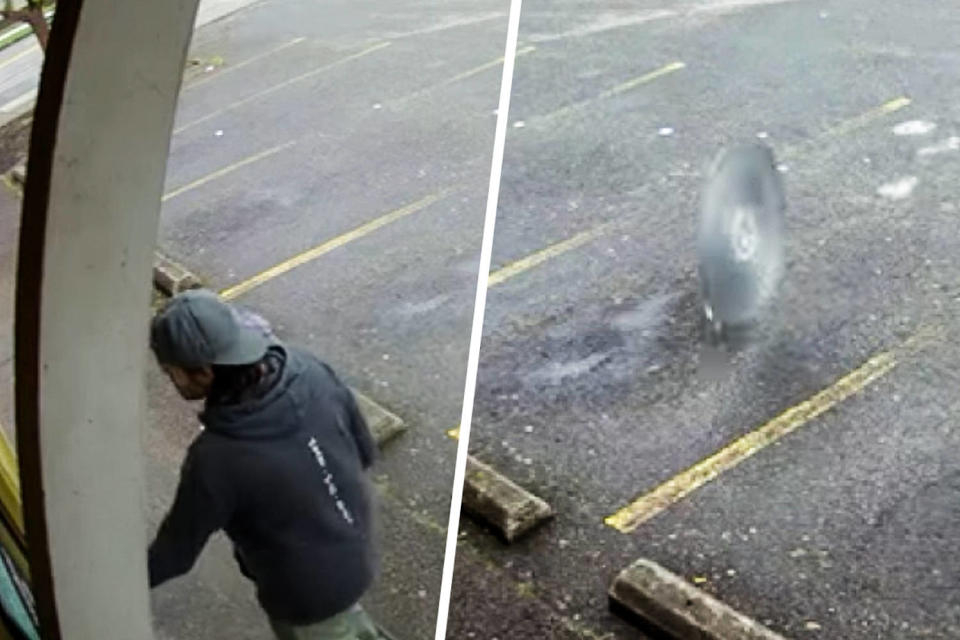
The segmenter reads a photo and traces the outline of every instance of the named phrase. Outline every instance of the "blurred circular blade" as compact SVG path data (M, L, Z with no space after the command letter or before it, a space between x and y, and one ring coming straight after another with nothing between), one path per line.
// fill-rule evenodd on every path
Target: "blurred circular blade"
M765 144L749 144L722 151L713 162L709 170L703 194L697 246L704 314L712 327L733 327L751 324L759 320L764 310L774 297L783 274L784 256L784 222L785 200L781 174L777 169L774 154Z

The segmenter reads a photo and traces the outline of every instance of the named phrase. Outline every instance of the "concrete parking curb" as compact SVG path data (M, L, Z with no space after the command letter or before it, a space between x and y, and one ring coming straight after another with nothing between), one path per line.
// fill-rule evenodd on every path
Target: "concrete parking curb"
M554 512L548 503L516 484L487 465L470 456L468 456L462 500L463 509L467 512L495 528L502 537L509 543L553 516Z
M785 637L770 630L688 583L685 579L672 573L649 559L639 559L619 574L613 582L608 592L611 609L650 624L679 640L787 640Z
M404 432L407 428L402 419L354 389L351 389L357 401L358 407L379 447L383 446Z
M153 272L153 280L155 287L168 296L174 296L183 291L200 286L203 282L186 268L159 252L155 252Z

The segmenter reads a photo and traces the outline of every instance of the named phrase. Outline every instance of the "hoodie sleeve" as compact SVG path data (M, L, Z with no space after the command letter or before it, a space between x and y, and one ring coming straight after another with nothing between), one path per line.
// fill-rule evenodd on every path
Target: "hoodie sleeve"
M185 574L191 569L210 536L216 531L224 527L229 519L233 508L232 497L222 490L217 491L205 477L194 448L190 448L184 463L174 503L161 525L148 553L149 585L153 588L175 577Z

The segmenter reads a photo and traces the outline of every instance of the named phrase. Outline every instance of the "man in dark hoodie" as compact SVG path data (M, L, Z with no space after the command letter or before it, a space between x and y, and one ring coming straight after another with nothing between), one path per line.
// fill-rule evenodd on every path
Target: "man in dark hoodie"
M206 401L200 419L204 428L187 450L175 499L149 550L150 588L189 571L211 534L223 529L232 542L241 572L255 583L258 598L280 640L374 640L380 636L357 602L374 580L377 562L373 544L372 505L365 474L374 459L375 444L352 394L338 379L330 367L308 353L280 343L263 320L232 307L208 290L191 290L175 296L151 322L151 349L183 398Z

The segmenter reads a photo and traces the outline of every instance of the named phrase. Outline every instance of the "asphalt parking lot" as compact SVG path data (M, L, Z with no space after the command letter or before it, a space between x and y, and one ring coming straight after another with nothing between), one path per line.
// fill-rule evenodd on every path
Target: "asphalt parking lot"
M451 638L509 637L636 638L639 632L607 611L605 591L616 573L638 557L649 557L787 637L874 638L952 638L960 631L960 601L956 596L958 511L956 401L958 271L955 265L960 153L955 12L948 3L784 2L690 2L598 7L577 2L545 3L524 2L519 45L537 48L517 59L470 447L475 455L554 505L557 519L513 546L504 546L471 520L463 519L451 613ZM788 268L780 307L764 335L738 355L732 374L717 382L698 377L698 303L693 243L700 185L705 165L723 144L758 139L772 145L781 161L788 197Z
M315 351L352 386L402 418L409 430L386 447L374 475L381 499L382 576L365 603L378 622L400 639L433 637L456 447L444 433L459 420L506 32L507 10L501 3L335 2L258 1L198 28L192 42L171 145L157 248L196 273L211 287L268 318L282 338ZM262 638L270 634L249 586L236 568L222 537L211 544L192 573L153 592L158 638ZM194 409L181 402L160 371L152 367L148 380L151 419L144 435L151 531L171 503L183 450L198 429ZM8 106L35 85L37 69L27 69L1 86ZM25 40L0 56L0 69L28 63L33 44ZM12 265L18 206L13 200L6 216Z

